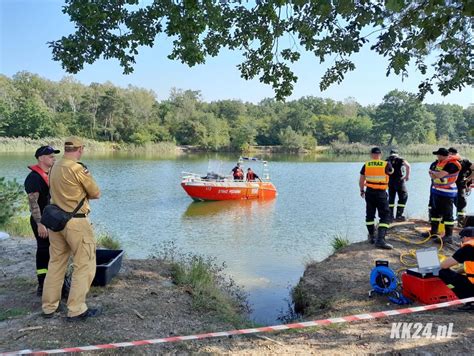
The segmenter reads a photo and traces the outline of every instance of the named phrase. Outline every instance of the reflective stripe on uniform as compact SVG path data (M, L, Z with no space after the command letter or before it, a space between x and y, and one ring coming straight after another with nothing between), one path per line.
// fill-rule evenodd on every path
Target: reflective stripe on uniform
M398 204L398 207L405 207L405 204Z
M466 212L462 211L461 211L456 214L460 216L465 216L466 214Z
M365 225L374 225L375 223L375 221L369 221L365 223L367 224Z
M432 217L431 220L431 221L436 222L441 222L442 220L442 218L436 218Z
M379 226L379 228L388 228L391 226L389 224L381 223L377 226Z
M389 204L389 208L391 208L395 207L395 204Z
M46 274L48 270L49 269L38 269L37 271L37 275Z
M454 225L454 222L452 221L446 221L443 223L447 226L451 226Z

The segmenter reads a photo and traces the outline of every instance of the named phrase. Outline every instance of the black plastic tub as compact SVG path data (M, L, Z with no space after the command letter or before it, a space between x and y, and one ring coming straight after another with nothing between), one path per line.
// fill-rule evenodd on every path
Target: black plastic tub
M96 249L96 264L97 264L95 277L92 283L93 286L105 286L111 281L113 277L117 275L121 267L124 251L122 250Z

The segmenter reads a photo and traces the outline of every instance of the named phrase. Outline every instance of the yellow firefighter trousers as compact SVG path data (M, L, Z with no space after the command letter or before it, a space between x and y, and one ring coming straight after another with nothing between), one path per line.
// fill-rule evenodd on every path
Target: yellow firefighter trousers
M80 315L88 309L85 300L96 271L96 243L90 223L87 218L72 218L67 224L64 230L57 232L49 231L50 249L50 258L42 298L42 306L43 312L47 314L55 312L58 308L61 297L61 291L70 255L73 255L73 269L70 293L67 301L68 313L67 317L72 317Z

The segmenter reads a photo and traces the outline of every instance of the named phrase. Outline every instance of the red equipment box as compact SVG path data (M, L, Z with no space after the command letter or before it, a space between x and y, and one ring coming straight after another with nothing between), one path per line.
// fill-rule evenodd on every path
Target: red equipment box
M450 290L442 280L435 276L432 276L423 278L403 272L401 279L402 281L402 294L406 297L413 300L414 299L424 304L433 304L450 301L458 299L456 295Z

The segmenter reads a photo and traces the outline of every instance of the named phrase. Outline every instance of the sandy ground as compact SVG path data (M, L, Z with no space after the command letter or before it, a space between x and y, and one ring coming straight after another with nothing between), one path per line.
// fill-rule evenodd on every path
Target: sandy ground
M40 315L40 300L35 294L34 258L35 242L27 239L11 238L0 242L0 315L15 309L17 315L0 322L0 352L28 349L37 350L91 345L217 331L232 330L233 326L222 322L214 315L200 313L192 308L191 297L187 291L174 285L171 281L168 265L156 260L125 260L119 275L110 285L104 288L93 287L88 299L89 305L102 305L105 314L98 318L76 323L65 322L65 306L56 318L45 320ZM444 309L376 320L350 323L282 332L155 345L104 351L86 352L92 354L186 354L190 353L219 354L342 354L352 353L427 354L437 353L472 354L474 349L474 314L456 313L451 310ZM402 308L387 302L386 297L378 296L368 299L369 275L375 259L388 259L395 270L399 267L399 253L414 247L396 240L397 235L417 239L413 223L392 228L389 239L397 247L392 251L375 250L369 243L360 242L345 248L321 262L309 264L298 286L305 296L307 313L303 319L311 320L366 312ZM438 325L454 324L452 338L435 339L426 337L405 339L390 337L393 322L429 323L435 332Z

